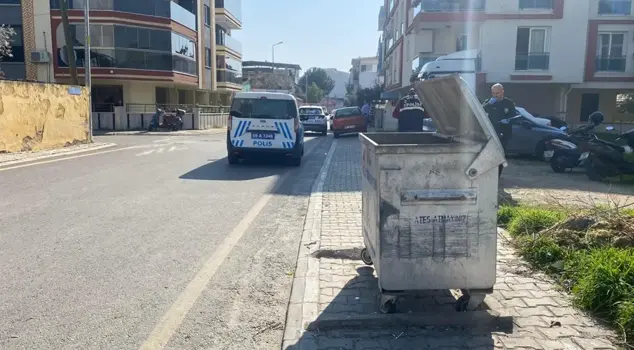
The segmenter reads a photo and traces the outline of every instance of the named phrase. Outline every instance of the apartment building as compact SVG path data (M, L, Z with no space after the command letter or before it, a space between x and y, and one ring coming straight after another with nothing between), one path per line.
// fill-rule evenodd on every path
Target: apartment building
M476 49L480 55L480 71L477 75L477 95L482 98L486 97L492 84L499 82L504 84L507 95L521 105L533 112L545 115L559 115L573 123L584 122L592 111L603 110L609 118L619 119L616 104L616 94L634 91L634 5L632 0L386 0L379 12L379 27L383 32L378 48L382 58L380 74L384 76L386 90L401 94L405 93L411 84L410 79L425 63L452 52Z
M15 34L11 39L12 53L12 57L3 57L0 61L0 70L5 74L5 78L21 80L26 78L24 44L22 26L23 17L22 16L22 9L20 0L0 0L0 24L4 24L9 26L14 29Z
M90 0L90 17L92 93L93 109L105 112L116 106L126 106L128 110L153 109L156 104L210 104L227 103L231 93L242 89L241 44L231 36L232 31L241 29L241 0ZM0 0L0 20L5 21L7 3L17 3L21 12L21 28L24 78L37 81L66 83L70 82L69 62L76 61L80 82L84 82L85 33L84 16L85 0L67 0L73 53L74 57L68 57L60 10L60 0ZM9 76L20 79L17 63L15 70L8 70Z
M355 92L361 89L370 88L379 82L377 73L378 69L378 56L374 56L372 57L360 57L351 60L351 66L349 78L349 84L352 85Z

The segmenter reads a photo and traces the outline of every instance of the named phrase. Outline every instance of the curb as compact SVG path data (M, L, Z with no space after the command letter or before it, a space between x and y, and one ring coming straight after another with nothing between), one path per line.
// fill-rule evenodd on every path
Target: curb
M513 329L513 317L509 316L502 316L495 312L491 311L475 311L471 312L460 312L440 314L436 313L414 314L377 314L348 316L336 315L321 316L316 320L308 324L306 328L307 331L317 331L339 329L356 329L381 328L407 326L426 327L458 327L465 326L471 328L486 329L492 331L501 331L507 333L512 333Z
M338 140L333 140L319 174L312 187L307 213L300 244L297 261L297 265L293 280L290 299L287 310L282 349L285 349L299 341L307 323L317 318L319 314L319 259L311 257L311 252L319 249L320 244L322 212L323 188Z
M70 155L74 155L96 151L117 146L117 144L113 143L104 143L102 144L97 144L98 146L87 148L66 152L62 152L32 157L27 158L13 161L0 162L0 169L7 167L38 161L40 160L66 156Z

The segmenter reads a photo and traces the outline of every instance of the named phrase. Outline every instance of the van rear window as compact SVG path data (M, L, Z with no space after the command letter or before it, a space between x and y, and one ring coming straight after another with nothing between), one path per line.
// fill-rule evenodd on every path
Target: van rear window
M232 115L241 118L283 119L291 119L297 117L297 108L295 102L291 100L263 99L254 98L234 98L232 102L231 109Z

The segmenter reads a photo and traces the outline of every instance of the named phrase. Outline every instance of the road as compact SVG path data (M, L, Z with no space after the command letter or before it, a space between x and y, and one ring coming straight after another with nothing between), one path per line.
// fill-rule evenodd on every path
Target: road
M233 167L227 166L224 134L199 136L122 136L98 137L97 142L117 142L119 148L105 153L0 171L0 342L1 349L135 349L160 345L170 349L280 349L286 310L310 191L332 141L332 137L307 137L305 163L299 168L261 164L250 164Z

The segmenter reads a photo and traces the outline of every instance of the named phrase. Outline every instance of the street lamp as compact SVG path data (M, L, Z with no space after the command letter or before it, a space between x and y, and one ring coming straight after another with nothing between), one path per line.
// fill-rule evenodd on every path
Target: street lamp
M279 41L281 42L277 42L277 43L272 45L272 60L273 68L274 70L275 56L275 46L282 44L283 44L283 41Z

